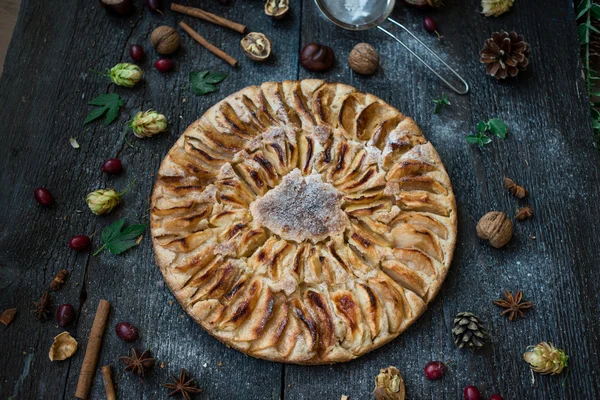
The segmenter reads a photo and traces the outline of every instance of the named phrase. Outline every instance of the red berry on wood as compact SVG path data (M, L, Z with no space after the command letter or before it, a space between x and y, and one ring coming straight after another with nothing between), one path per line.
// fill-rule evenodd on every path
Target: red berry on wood
M130 48L130 54L131 58L135 61L140 61L144 58L145 54L145 52L142 46L135 44L137 45L132 45Z
M425 17L423 21L423 26L425 30L429 32L434 33L437 31L437 27L436 23L434 19L430 17Z
M481 398L479 390L474 386L466 386L464 390L464 400L481 400Z
M57 322L60 327L65 327L69 325L74 321L76 314L74 307L70 304L62 304L57 308L56 316Z
M139 337L139 333L137 328L133 325L127 322L121 322L116 325L115 329L118 337L124 341L128 342L132 342L136 341Z
M488 399L491 400L504 400L503 397L498 394L494 394Z
M45 206L49 206L53 204L54 200L53 196L49 190L45 188L41 187L34 189L34 196L37 202L41 205Z
M69 242L69 244L70 248L77 251L81 251L87 249L91 244L91 240L88 236L84 235L79 235L72 237Z
M122 170L122 163L119 159L115 158L111 158L111 159L106 160L103 164L101 168L102 172L104 172L108 174L117 174L121 172Z
M446 366L443 362L439 361L431 361L426 365L424 369L424 373L427 379L432 380L437 380L441 378L445 374L446 370Z
M127 15L132 13L134 9L133 0L99 0L102 7L114 13L121 15Z
M153 12L160 13L158 14L163 14L161 8L160 4L160 0L145 0L145 3L148 8L149 9Z
M154 63L155 68L160 72L163 73L167 72L173 69L174 65L175 65L173 61L169 59L163 58L161 58Z

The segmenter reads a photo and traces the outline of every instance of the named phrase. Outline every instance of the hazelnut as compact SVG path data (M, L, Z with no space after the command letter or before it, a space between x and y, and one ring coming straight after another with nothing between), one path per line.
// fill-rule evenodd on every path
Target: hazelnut
M512 237L513 233L513 225L511 221L505 213L497 211L492 211L484 215L479 221L476 228L476 231L479 238L488 241L490 245L496 248L500 248L506 245Z
M152 32L151 37L151 41L153 45L156 49L158 53L163 54L170 54L175 52L180 46L180 38L178 32L174 28L167 26L159 26Z
M277 19L281 18L288 12L289 8L289 0L267 0L265 4L265 14L272 17Z
M311 71L320 72L326 71L332 68L335 59L333 49L327 46L315 43L311 43L303 47L300 53L300 64L305 68Z
M264 34L256 32L251 32L244 37L241 41L241 45L246 55L251 59L257 61L264 61L270 56L271 52L271 42Z
M375 73L379 66L380 58L376 49L371 45L367 43L359 43L351 51L348 58L348 63L352 70L360 74L369 75Z

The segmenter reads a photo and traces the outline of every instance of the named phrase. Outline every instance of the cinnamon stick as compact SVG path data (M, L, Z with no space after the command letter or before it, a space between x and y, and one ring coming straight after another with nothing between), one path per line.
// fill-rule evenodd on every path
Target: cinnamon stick
M183 30L191 36L195 40L211 52L222 59L230 64L230 65L235 67L239 62L222 50L208 42L207 40L191 28L190 26L183 22L180 22L179 24Z
M108 301L101 299L98 306L90 334L82 365L76 390L75 397L81 399L87 399L93 380L102 342L104 332L110 309L110 304Z
M208 12L198 8L183 6L179 4L173 3L171 5L171 10L180 13L202 19L209 22L231 29L240 33L245 34L248 28L244 25L227 19Z
M106 365L108 366L103 366L102 369L101 369L104 381L104 386L107 400L116 400L116 394L113 381L112 379L111 370L110 366Z

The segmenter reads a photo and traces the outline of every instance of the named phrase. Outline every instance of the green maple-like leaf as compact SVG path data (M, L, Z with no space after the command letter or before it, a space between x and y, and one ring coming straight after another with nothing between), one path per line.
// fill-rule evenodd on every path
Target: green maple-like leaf
M105 124L108 125L118 117L120 109L124 104L124 101L115 93L111 93L107 94L102 94L94 98L87 103L90 105L99 106L91 111L86 118L84 122L84 125L100 117L106 113Z
M146 225L136 224L125 227L125 218L123 218L106 227L102 232L101 238L103 243L103 246L95 252L94 256L104 249L106 249L113 254L120 254L138 244L140 236L144 233Z
M502 139L505 139L507 134L507 128L505 124L502 120L498 119L490 119L487 124L489 131L494 135Z
M215 92L218 90L216 85L224 80L228 75L223 73L211 73L207 70L203 71L194 71L189 73L190 84L192 91L197 95L204 95L208 93Z

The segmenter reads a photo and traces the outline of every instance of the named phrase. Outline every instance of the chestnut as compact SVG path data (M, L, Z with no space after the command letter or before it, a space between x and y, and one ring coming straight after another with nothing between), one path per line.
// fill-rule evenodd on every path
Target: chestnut
M134 9L133 0L99 0L102 7L116 14L123 15L128 15L132 13Z
M333 49L327 46L315 43L309 43L300 51L300 64L305 68L311 71L320 72L327 71L332 68L335 59Z

